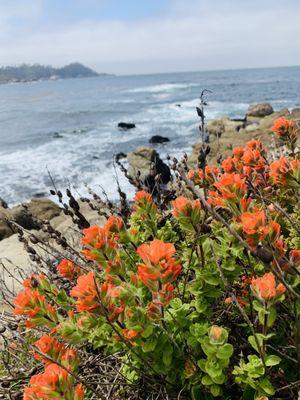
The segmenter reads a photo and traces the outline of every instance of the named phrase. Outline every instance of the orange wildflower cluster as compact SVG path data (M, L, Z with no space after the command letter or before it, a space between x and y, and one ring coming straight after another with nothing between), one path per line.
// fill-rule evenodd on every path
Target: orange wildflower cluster
M137 250L138 255L140 256L144 263L138 266L138 278L151 290L153 301L150 305L149 312L152 313L157 311L157 307L166 306L170 301L173 295L174 287L171 283L173 281L179 276L182 270L182 266L178 262L173 256L175 254L176 250L172 243L165 243L160 240L154 240L148 244L141 245Z
M34 326L42 326L44 325L52 328L56 326L57 322L56 308L52 306L48 301L47 303L45 296L40 293L37 289L33 289L30 287L31 283L31 279L26 279L23 284L24 290L20 291L14 300L14 307L15 305L14 314L17 315L22 315L27 317L26 325L29 327Z
M77 299L76 303L76 308L78 312L82 312L86 311L93 312L100 307L97 291L95 277L95 273L91 271L91 272L80 276L77 280L77 285L72 288L69 294Z
M57 265L57 269L60 275L66 279L73 280L80 272L80 267L76 266L75 265L72 261L68 260L63 260Z
M289 254L291 263L296 267L298 267L300 264L300 250L291 250Z
M156 210L156 207L154 203L153 204L152 196L148 193L144 191L139 191L135 193L134 200L134 204L133 209L134 211L143 210L147 211Z
M233 151L233 157L229 157L222 162L222 168L225 173L239 173L243 177L247 177L251 174L253 175L253 179L256 180L257 178L257 174L260 173L261 174L265 172L266 168L266 162L264 156L264 150L260 141L258 140L251 140L243 147L236 147Z
M217 206L227 206L231 203L239 203L245 196L247 188L245 181L239 174L229 173L224 173L213 186L218 190L216 191L209 191L209 196L208 200L210 204Z
M276 245L280 235L281 227L277 222L273 221L268 222L265 212L262 210L254 210L251 212L247 212L243 213L240 217L243 231L246 236L246 240L250 246L254 246L258 244L258 242L262 241L268 237L272 243Z
M203 171L202 169L198 169L197 171L190 170L187 175L188 179L192 180L196 185L203 186L208 185L214 183L217 179L218 175L220 174L220 170L218 167L214 166L206 166Z
M275 184L286 185L287 183L291 186L296 187L300 187L300 161L296 159L290 160L286 157L282 156L281 158L275 161L270 164L270 177Z
M284 293L285 293L286 289L284 285L280 282L277 286L276 283L275 277L273 273L270 272L265 274L262 277L258 278L252 280L251 287L252 290L254 295L261 300L268 301L272 300L277 297Z
M291 121L287 119L283 116L283 117L278 118L274 123L271 129L272 132L282 139L286 139L290 140L295 141L297 137L297 131L296 127L295 122Z
M78 360L77 353L74 349L66 348L64 344L60 342L55 338L49 335L44 334L40 339L35 342L35 345L39 352L35 352L34 355L35 358L41 360L46 366L54 361L59 363L65 367L72 370L76 369L78 365ZM40 353L44 354L45 356L41 355Z
M195 211L199 211L201 207L201 205L199 199L195 200L190 200L183 196L180 196L174 201L172 203L173 210L172 213L174 217L187 216L185 217L191 216L192 213L195 209Z
M105 262L105 259L110 258L109 254L111 251L114 255L114 251L118 246L118 241L120 234L124 228L124 224L121 218L113 216L110 216L102 228L96 226L92 226L84 230L83 231L84 236L81 241L84 246L83 254L90 260L95 260L99 262Z
M74 380L67 370L54 363L50 363L45 367L45 371L38 375L32 376L29 383L29 386L25 388L23 400L42 400L40 399L49 400L51 399L56 400L83 400L85 391L82 385L80 384L75 385Z

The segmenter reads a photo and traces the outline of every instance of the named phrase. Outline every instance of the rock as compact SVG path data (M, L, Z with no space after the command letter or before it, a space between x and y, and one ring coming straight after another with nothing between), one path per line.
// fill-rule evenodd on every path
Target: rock
M179 102L177 105L176 103L176 107L179 107L180 109L181 105Z
M2 240L12 235L13 233L12 229L11 229L6 221L11 219L11 215L9 209L7 209L3 207L0 206L0 240Z
M167 137L164 137L159 135L155 135L153 136L149 139L149 143L154 144L160 144L165 143L170 141L171 140Z
M30 200L30 202L14 207L10 210L11 215L11 219L15 220L17 223L26 229L39 229L40 225L39 220L50 220L57 216L61 213L61 208L49 199L45 198L35 198Z
M30 268L31 262L28 253L25 251L23 243L18 240L18 234L14 234L7 238L6 238L0 242L0 248L1 262L3 265L0 264L0 273L9 289L13 291L18 291L20 285L17 280L12 278L10 274L14 276L19 276L17 268L15 266L19 267L23 271L25 272L25 275L30 274ZM4 269L3 266L4 266L7 270Z
M136 127L137 126L133 123L120 122L119 124L118 122L118 128L125 130L127 130L132 129Z
M268 103L260 103L258 104L250 105L247 112L247 116L253 117L257 117L261 118L271 114L274 112L273 107Z
M152 148L144 147L139 147L136 151L132 152L127 155L127 159L129 164L129 168L128 171L131 176L137 177L140 172L140 179L152 190L155 184L154 178L157 174L161 174L161 180L163 184L167 184L170 181L171 175L169 167L159 158L159 154Z
M54 132L53 134L53 138L63 138L63 134L62 136L59 132Z
M5 209L9 208L8 207L8 205L6 201L0 197L0 207L4 208Z
M244 128L246 123L244 119L234 120L232 120L226 117L226 118L208 121L206 128L208 133L210 136L221 137L224 133L229 131L229 132L233 133L235 132L239 132L240 129Z
M121 159L123 159L127 157L127 154L123 152L120 152L115 155L115 160L118 161Z

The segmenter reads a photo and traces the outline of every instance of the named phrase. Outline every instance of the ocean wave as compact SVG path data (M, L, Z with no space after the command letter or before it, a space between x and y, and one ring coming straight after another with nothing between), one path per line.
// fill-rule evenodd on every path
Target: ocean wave
M154 85L150 86L140 87L128 90L127 92L130 93L154 93L167 92L171 92L175 91L179 89L186 89L194 86L198 86L198 84L194 83L181 84L171 83L165 83L163 84Z

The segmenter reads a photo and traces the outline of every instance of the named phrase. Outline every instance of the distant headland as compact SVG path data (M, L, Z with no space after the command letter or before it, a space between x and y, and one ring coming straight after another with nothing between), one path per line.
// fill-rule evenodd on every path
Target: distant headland
M74 78L91 77L104 76L109 74L103 73L99 74L99 73L81 64L76 62L65 66L60 68L55 68L51 66L46 66L38 64L28 65L29 64L24 64L17 66L10 66L0 67L0 83L19 82L30 82L44 80L52 80Z

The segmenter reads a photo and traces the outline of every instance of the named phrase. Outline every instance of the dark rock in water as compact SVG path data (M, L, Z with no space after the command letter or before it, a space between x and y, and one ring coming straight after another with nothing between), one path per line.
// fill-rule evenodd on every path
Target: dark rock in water
M176 107L181 107L181 104L176 104Z
M118 122L118 128L126 130L131 129L133 129L137 126L133 123L120 122L119 124Z
M54 132L53 134L53 138L63 138L63 134L62 136L59 132Z
M169 142L170 140L169 138L158 135L156 135L152 136L149 140L149 143L155 144L159 144Z
M4 208L5 209L9 208L8 207L8 205L6 201L0 197L0 207Z
M93 159L97 160L101 157L93 155L92 158Z
M115 160L118 161L121 159L128 157L126 156L128 155L123 152L120 152L115 155Z
M46 193L44 192L39 192L35 193L33 197L36 198L45 198L46 197Z

